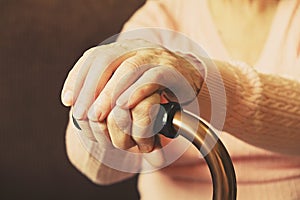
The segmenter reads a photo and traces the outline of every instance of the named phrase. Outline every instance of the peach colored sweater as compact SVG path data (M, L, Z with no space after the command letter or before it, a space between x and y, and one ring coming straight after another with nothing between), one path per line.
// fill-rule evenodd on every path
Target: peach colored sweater
M258 142L263 138L270 140L270 146L265 149L281 148L280 144L290 141L296 147L300 145L300 141L294 138L299 138L300 130L300 1L294 0L282 0L277 9L267 41L259 59L254 66L241 65L224 67L219 69L224 82L227 98L227 114L224 128L228 133L224 132L220 137L225 144L231 156L237 173L238 191L238 200L259 199L293 200L300 199L300 152L295 152L293 156L269 151L256 146L265 147ZM149 0L141 9L137 11L124 27L123 31L144 27L158 27L170 29L183 33L192 39L204 49L211 58L227 61L233 60L222 43L209 11L206 1L202 0ZM199 164L198 154L195 150L189 149L186 154L170 167L154 172L139 175L139 189L142 199L211 199L212 190L209 172L203 159ZM105 173L114 174L112 170L100 164L94 157L100 157L94 147L87 151L80 144L76 135L72 133L67 133L67 148L69 157L75 166L95 182L102 182L96 179ZM163 37L154 32L146 37L172 48L173 39ZM203 98L203 104L208 104L209 94L205 86L201 94ZM115 179L121 179L131 176L126 174ZM258 146L250 145L254 143Z

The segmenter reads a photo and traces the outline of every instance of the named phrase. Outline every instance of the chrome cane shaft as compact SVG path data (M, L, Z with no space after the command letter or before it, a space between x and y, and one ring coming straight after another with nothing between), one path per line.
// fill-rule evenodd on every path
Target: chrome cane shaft
M215 133L202 119L198 117L181 110L179 104L175 103L169 103L162 105L156 120L156 126L162 127L160 133L170 138L174 138L180 135L192 142L194 145L201 153L204 157L209 168L211 173L213 185L213 200L235 200L237 188L236 187L236 178L234 168L230 157L226 149ZM195 130L195 126L198 127L196 132Z

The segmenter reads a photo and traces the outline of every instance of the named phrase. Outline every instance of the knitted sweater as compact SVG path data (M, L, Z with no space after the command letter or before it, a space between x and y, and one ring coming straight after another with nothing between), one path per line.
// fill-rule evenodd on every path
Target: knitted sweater
M161 27L181 32L193 40L203 48L211 58L224 61L229 61L228 64L216 64L224 84L226 95L226 115L223 132L220 136L231 156L236 170L238 187L238 199L300 199L300 154L299 150L300 140L300 30L300 1L280 1L275 15L267 41L258 61L252 66L233 61L223 44L215 27L206 1L194 0L183 1L179 0L159 0L147 2L126 24L123 31L144 27ZM142 199L211 199L212 190L209 172L204 161L198 159L198 152L191 148L174 165L155 172L139 175L139 189ZM114 170L102 165L96 158L100 157L93 148L84 149L79 142L79 138L70 130L67 135L67 148L70 159L80 170L96 182L105 172L107 176L115 174ZM211 106L210 93L205 83L200 95L201 116L210 122L211 115L210 110ZM160 43L171 49L174 43L174 38L163 37L158 32L154 31L146 38ZM207 80L214 80L214 73L207 65ZM130 174L123 174L113 178L120 180L130 176ZM181 47L187 51L194 52L188 47Z

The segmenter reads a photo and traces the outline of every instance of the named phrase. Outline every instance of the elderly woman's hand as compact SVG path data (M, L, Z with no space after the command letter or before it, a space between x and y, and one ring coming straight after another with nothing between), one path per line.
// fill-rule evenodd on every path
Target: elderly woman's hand
M158 106L153 106L161 103L161 92L167 93L167 99L177 100L181 102L188 102L196 98L203 81L199 68L201 65L193 56L172 52L158 45L142 40L124 40L124 41L96 47L89 50L81 57L69 74L66 80L62 93L62 102L67 106L73 106L73 116L79 120L88 120L93 123L99 123L102 131L92 131L94 136L98 142L103 141L99 138L106 134L114 146L121 149L128 149L137 145L139 148L140 152L149 152L160 146L158 141L152 132L153 121L153 117L157 114Z

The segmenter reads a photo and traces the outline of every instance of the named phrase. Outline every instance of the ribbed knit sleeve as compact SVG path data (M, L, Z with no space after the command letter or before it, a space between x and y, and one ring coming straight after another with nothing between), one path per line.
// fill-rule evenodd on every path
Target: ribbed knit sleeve
M224 85L226 98L226 115L223 130L253 145L277 152L300 155L300 81L286 78L276 75L260 73L250 66L236 62L226 63L215 61L218 70ZM200 107L206 109L202 109L201 116L210 122L212 102L206 81L199 97ZM214 81L215 72L214 74L208 65L207 70L207 81Z

